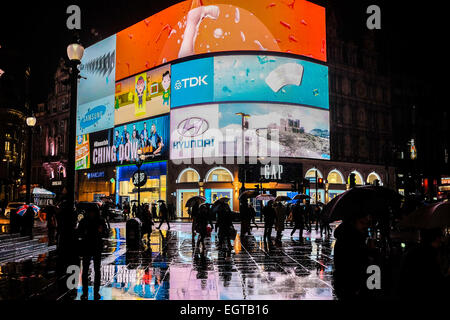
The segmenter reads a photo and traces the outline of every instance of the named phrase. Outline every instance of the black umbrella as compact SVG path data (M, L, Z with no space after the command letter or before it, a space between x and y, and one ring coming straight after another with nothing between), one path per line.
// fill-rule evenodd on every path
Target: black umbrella
M422 207L416 210L402 219L399 226L404 227L409 227L425 229L440 228L450 226L450 202L441 202Z
M298 200L309 199L310 197L309 195L303 194L298 194L294 196L293 200Z
M282 195L283 196L278 196L275 198L275 202L282 201L288 201L293 200L290 197Z
M377 216L387 213L389 208L396 209L400 207L402 196L393 190L379 186L363 186L361 187L355 187L346 191L332 199L331 201L324 206L324 215L330 222L340 220L345 220L363 212Z
M195 203L201 203L206 201L206 198L202 196L194 196L190 198L186 201L185 207L190 207L194 206Z

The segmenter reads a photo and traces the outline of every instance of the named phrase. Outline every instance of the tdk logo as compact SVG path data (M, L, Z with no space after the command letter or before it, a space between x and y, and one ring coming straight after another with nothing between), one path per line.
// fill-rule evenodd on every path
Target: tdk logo
M204 85L208 85L207 81L206 83L206 77L207 79L208 75L203 75L205 76L192 77L179 80L176 81L174 87L177 91L178 90L182 88L193 87Z

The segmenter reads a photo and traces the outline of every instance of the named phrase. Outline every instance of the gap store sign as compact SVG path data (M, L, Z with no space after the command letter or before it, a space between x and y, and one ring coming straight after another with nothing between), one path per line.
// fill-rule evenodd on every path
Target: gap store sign
M220 56L197 59L172 65L173 88L171 108L189 105L220 102L273 102L298 104L329 110L328 69L325 65L294 58L269 55L232 55L230 56Z

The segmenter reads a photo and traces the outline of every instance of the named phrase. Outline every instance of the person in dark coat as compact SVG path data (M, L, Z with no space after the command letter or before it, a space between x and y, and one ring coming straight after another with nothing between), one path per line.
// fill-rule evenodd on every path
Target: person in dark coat
M159 230L164 221L166 222L168 226L168 230L170 230L169 215L169 213L166 205L165 202L161 202L159 207L161 219L160 224L158 227Z
M304 214L305 226L307 230L311 233L312 232L312 228L311 221L313 218L313 208L310 203L310 199L306 199L305 201Z
M90 207L84 218L80 222L77 230L78 236L81 240L80 243L83 260L82 280L83 292L81 299L85 301L88 297L88 290L89 268L91 259L93 259L95 276L94 279L94 299L98 301L101 297L99 293L101 275L100 271L101 265L101 254L103 246L103 238L107 236L107 229L106 221L101 216L98 208Z
M228 204L224 201L216 205L218 206L217 213L216 232L218 228L219 247L226 243L228 251L232 251L231 239L231 235L233 227L232 218L232 213L230 208Z
M239 211L240 209L241 229L241 238L242 238L247 235L250 231L250 215L248 203L246 198L245 198L240 201L240 206Z
M364 297L367 292L367 287L366 282L368 277L367 272L367 268L370 264L370 260L369 249L366 243L368 235L367 231L370 224L370 216L362 211L354 214L352 220L344 220L336 229L334 233L336 240L334 248L334 270L333 275L335 292L338 299L350 300Z
M141 216L143 225L142 226L142 234L147 234L147 240L150 241L150 237L152 232L153 222L151 213L150 208L148 204L144 204Z
M256 211L253 206L254 205L250 203L248 208L249 212L249 230L248 234L251 235L252 228L251 224L253 221L253 224L256 228L257 229L259 228L255 221L256 215Z
M133 204L132 209L132 213L133 217L138 217L136 216L137 212L137 208L136 204L137 203Z
M52 206L47 207L46 216L47 225L48 237L48 244L50 245L54 243L56 238L57 221L56 218L56 207Z
M209 209L207 204L203 204L199 206L199 210L198 215L196 219L196 226L195 228L199 235L197 242L197 246L199 249L201 244L201 252L204 253L205 249L205 245L204 240L207 234L207 228L208 224L210 224L212 229L214 227L209 215Z
M151 214L153 219L156 219L157 217L157 208L156 203L153 202L151 206Z
M192 245L194 245L196 230L196 218L198 217L199 211L199 204L197 201L189 210L192 221Z
M264 208L263 207L262 213L264 217L264 242L269 241L267 242L271 242L272 238L271 239L272 230L275 220L275 211L273 207L273 200L270 200Z
M34 224L34 211L30 204L26 210L26 211L22 217L21 222L21 233L20 231L21 236L28 236L32 237L32 231Z
M292 207L292 216L294 224L294 226L292 230L290 235L292 237L297 229L299 229L299 239L302 243L303 241L303 231L305 227L305 220L303 206L300 205L300 201L296 201L298 202L293 206Z
M398 295L403 299L431 299L438 300L450 298L450 280L448 270L442 270L444 256L441 250L443 237L442 230L438 229L421 230L421 242L419 246L413 248L407 252L401 267L399 289Z

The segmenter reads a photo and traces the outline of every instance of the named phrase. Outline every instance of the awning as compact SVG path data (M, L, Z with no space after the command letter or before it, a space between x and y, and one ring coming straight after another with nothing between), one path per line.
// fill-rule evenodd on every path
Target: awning
M33 196L33 197L50 198L55 198L56 194L50 191L43 188L36 188L38 187L34 188L32 192Z

